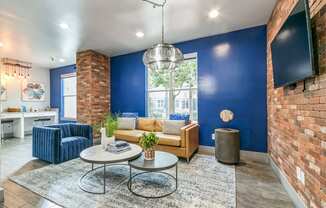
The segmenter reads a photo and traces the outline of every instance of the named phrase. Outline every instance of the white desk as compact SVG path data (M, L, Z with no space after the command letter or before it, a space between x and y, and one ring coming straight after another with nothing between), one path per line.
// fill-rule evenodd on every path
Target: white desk
M14 121L14 136L19 138L23 138L25 133L25 119L30 118L36 118L49 117L54 123L58 123L58 112L56 111L45 111L41 112L18 112L16 113L4 112L0 114L0 126L2 120L6 120L9 119ZM1 127L0 129L0 134L1 132Z

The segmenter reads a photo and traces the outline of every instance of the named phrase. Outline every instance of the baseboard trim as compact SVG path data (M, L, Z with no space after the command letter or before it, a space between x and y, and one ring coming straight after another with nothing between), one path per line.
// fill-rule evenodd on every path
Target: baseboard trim
M296 208L306 208L306 207L303 201L295 190L289 182L284 174L270 157L269 158L270 164L275 174L276 174L284 188L289 195L290 198L294 204Z
M250 158L251 160L258 161L264 163L269 164L269 158L267 153L257 152L241 150L240 153L240 159L244 160L245 162L246 158ZM200 145L199 148L198 153L201 154L211 155L215 155L215 147L211 146L206 146Z
M198 149L198 153L201 154L211 155L215 155L215 147L210 146L206 146L200 145Z

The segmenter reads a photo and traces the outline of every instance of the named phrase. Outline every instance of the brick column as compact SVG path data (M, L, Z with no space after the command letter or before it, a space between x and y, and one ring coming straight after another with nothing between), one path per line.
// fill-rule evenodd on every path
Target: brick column
M271 42L294 7L297 0L278 0L271 17L267 25L267 85L268 89L267 93L268 109L268 145L269 153L272 159L285 175L287 179L303 201L307 207L316 208L326 207L326 133L326 27L326 0L309 0L313 32L314 51L316 66L320 70L320 75L306 80L304 92L304 81L298 82L298 86L295 90L291 90L287 87L274 89L273 84L273 72ZM304 180L299 180L297 176L297 170L304 174Z
M91 50L85 50L77 53L76 64L77 62L77 121L81 123L86 123L92 125L96 124L102 121L104 117L110 110L110 72L109 59L107 56Z

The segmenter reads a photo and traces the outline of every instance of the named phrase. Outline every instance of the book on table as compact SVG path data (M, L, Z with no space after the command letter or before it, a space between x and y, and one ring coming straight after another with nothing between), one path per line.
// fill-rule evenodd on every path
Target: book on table
M107 149L107 151L114 153L119 153L124 152L130 150L131 150L131 148L129 144L130 143L128 143L124 141L117 141L111 144L108 144Z

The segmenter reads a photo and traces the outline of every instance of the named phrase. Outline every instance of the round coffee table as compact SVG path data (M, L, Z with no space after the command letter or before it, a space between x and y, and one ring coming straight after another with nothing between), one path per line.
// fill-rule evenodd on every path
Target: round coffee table
M88 171L82 175L79 181L79 187L84 191L89 193L98 194L105 194L106 192L105 177L106 179L106 167L109 166L118 165L122 165L120 164L114 164L112 163L116 163L128 161L132 160L140 156L142 152L142 148L137 145L133 144L130 144L131 150L125 152L117 153L113 153L103 150L102 145L98 145L90 147L84 150L80 153L80 159L88 163L92 163L92 168ZM83 180L87 175L100 168L103 168L103 192L96 192L88 190L87 189L83 187ZM104 165L96 168L94 168L94 164L99 164Z
M170 195L176 191L178 187L178 168L177 166L178 162L178 158L174 155L166 152L160 151L155 151L155 159L153 160L144 160L144 155L141 156L134 160L129 161L129 169L130 174L128 184L128 189L129 189L131 193L140 197L147 198L161 198ZM175 189L174 189L170 192L169 193L157 196L148 196L137 193L132 189L132 181L137 177L144 174L149 174L154 172L158 172L161 174L167 175L168 176L175 180ZM175 167L175 176L172 175L168 173L161 171L169 169L172 168ZM134 175L132 175L132 168L143 171Z

